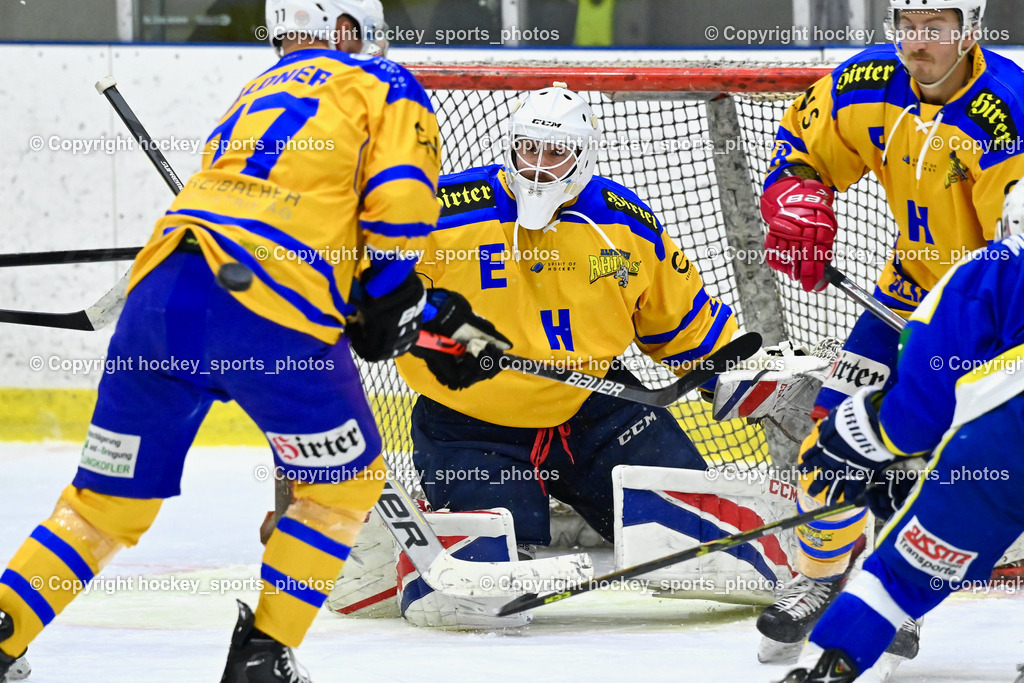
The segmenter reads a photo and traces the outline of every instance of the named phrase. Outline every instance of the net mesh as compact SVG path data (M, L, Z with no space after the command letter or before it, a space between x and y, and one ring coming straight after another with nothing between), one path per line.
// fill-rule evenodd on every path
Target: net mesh
M730 95L739 119L739 130L726 137L714 137L710 132L707 100L670 93L640 95L600 90L580 92L590 101L600 119L606 145L600 152L596 172L634 190L653 210L672 237L697 266L709 293L732 306L744 327L744 308L759 303L740 299L728 236L720 201L721 189L715 163L727 145L740 145L749 169L747 181L758 198L773 149L776 128L793 95L762 88L762 92ZM429 89L443 137L443 174L501 162L501 137L506 129L511 107L523 93L520 89ZM896 232L879 183L868 176L849 191L837 196L836 211L840 227L835 264L860 285L870 288ZM828 337L845 338L859 313L857 306L832 287L824 293L805 294L799 286L764 266L759 269L758 289L781 302L785 335L810 350ZM694 395L670 408L711 466L756 467L770 462L768 443L760 427L740 420L714 423L706 406ZM413 492L419 495L418 477L412 465L409 415L415 397L397 374L393 362L359 366L384 438L386 456L397 477ZM628 353L633 372L649 387L658 388L675 379L668 371L651 363L633 346ZM755 217L759 212L756 200L748 209Z

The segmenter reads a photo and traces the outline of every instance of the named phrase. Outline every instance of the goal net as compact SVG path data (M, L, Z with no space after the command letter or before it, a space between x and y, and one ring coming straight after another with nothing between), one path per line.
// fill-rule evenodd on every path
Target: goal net
M597 113L604 136L595 172L634 190L650 207L700 272L708 292L732 306L743 329L760 332L768 345L789 338L810 350L825 337L846 337L860 310L834 288L810 295L762 263L763 228L757 205L772 153L777 125L790 101L829 70L823 67L711 66L485 66L424 66L411 69L432 97L443 138L443 174L501 162L501 138L506 132L510 107L525 92L562 82L588 99ZM873 178L865 178L835 202L840 230L836 245L836 265L861 285L870 288L897 233L881 188ZM670 408L711 466L763 467L795 447L742 420L716 423L695 393ZM384 439L386 457L399 480L417 495L422 495L412 461L408 418L416 396L402 381L392 363L361 364L364 381ZM649 362L632 372L649 387L658 388L675 379L668 371ZM644 360L634 345L627 354Z

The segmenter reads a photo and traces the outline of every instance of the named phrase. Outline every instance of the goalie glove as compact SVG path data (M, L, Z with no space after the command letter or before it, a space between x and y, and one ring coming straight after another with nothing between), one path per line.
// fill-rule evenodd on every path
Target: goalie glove
M742 418L754 421L768 419L780 427L790 438L799 443L811 428L809 416L816 397L831 363L826 359L810 355L790 342L784 342L778 346L762 349L758 354L740 363L737 369L728 371L718 376L712 400L712 416L719 421Z
M442 289L429 289L428 302L437 312L422 325L424 330L455 340L466 346L466 353L455 355L442 350L416 346L411 349L411 354L423 359L432 373L441 384L453 390L461 390L483 380L492 378L502 369L500 361L501 351L511 348L511 342L497 331L493 324L474 313L465 297L453 291Z
M897 456L887 449L880 439L877 412L877 402L872 397L880 391L874 387L866 387L846 399L824 419L816 427L804 442L802 455L798 470L801 474L812 475L813 479L805 488L812 498L824 493L827 506L839 501L853 501L863 493L868 484L873 482L879 472L895 461Z

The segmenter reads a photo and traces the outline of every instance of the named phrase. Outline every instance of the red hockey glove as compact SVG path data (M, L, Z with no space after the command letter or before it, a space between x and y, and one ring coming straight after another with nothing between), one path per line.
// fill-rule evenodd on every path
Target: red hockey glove
M765 239L765 256L767 264L773 269L784 273L794 280L799 280L804 291L821 291L828 285L824 280L824 266L831 262L837 223L832 207L834 192L818 180L795 177L784 177L767 187L761 198L761 213L768 226L768 233Z

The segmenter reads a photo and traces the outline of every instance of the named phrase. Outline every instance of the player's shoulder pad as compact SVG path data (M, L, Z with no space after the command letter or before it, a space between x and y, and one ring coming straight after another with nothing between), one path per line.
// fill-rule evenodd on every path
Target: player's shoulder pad
M660 236L663 230L663 226L651 208L631 190L612 180L601 176L594 176L576 201L570 208L586 214L599 224L608 223L624 223L633 227L645 229L654 235Z
M975 139L995 141L990 151L997 153L997 158L1019 154L1024 151L1021 139L1021 126L1024 122L1024 72L1019 65L1004 57L988 50L982 49L986 70L976 80L967 94L961 98L963 105L963 116L974 125L960 126Z
M326 58L359 69L369 76L388 86L386 101L388 105L404 100L416 103L433 113L433 106L425 90L408 69L388 59L376 56L348 53L335 50L302 50L291 54L298 55L309 53L307 58Z
M860 90L883 90L898 77L909 78L896 52L895 45L891 44L872 46L858 53L835 68L832 73L833 98L835 99L852 92Z
M484 210L494 210L498 208L499 197L505 196L505 191L498 179L498 173L502 166L496 165L478 167L455 173L440 175L437 196L440 207L440 222L452 225L466 223L468 218L474 222L482 216L476 212Z

